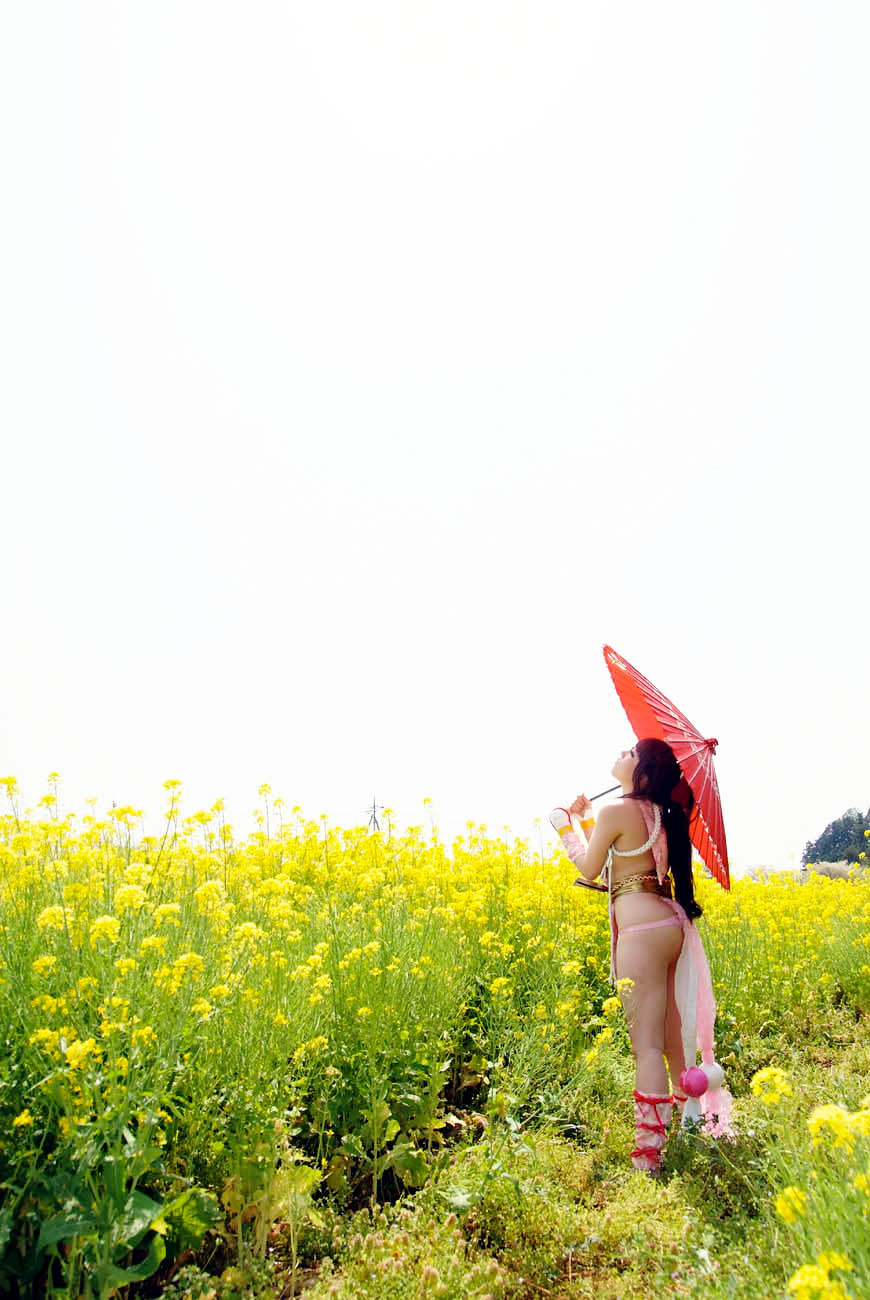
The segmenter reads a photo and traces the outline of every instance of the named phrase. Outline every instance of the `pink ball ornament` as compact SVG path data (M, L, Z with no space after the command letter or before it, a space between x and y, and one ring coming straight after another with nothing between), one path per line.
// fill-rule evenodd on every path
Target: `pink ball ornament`
M683 1071L679 1078L680 1086L687 1096L698 1098L708 1090L708 1076L702 1068L694 1066Z

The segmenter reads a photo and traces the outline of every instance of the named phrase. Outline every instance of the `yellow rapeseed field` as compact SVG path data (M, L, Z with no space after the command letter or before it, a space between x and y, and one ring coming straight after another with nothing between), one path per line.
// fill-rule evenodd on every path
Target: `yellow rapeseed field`
M131 1244L151 1241L150 1271L184 1238L184 1215L200 1224L190 1242L234 1208L226 1188L252 1186L274 1165L277 1133L335 1197L374 1196L424 1184L435 1153L485 1104L492 1115L518 1113L544 1089L588 1078L628 1051L619 1005L607 980L609 942L604 898L573 886L573 870L556 842L542 855L524 841L507 842L473 825L449 847L422 825L392 836L308 820L263 790L260 829L239 843L224 819L222 804L182 817L178 782L168 782L164 833L145 837L135 808L114 808L105 818L59 816L55 782L35 813L21 813L14 779L6 778L9 811L0 821L0 981L6 1060L0 1079L0 1166L7 1191L0 1217L3 1263L38 1278L54 1258L78 1284L92 1276L97 1294L110 1295L129 1265ZM776 1109L798 1104L778 1068L745 1072L743 1044L796 1010L821 1016L840 999L870 1006L870 884L813 877L806 885L782 875L762 884L738 880L728 894L706 878L697 887L719 1008L718 1045L735 1094L763 1095ZM844 1213L866 1213L868 1112L845 1108L812 1118L811 1137L843 1156ZM797 1295L847 1295L832 1257L795 1271ZM776 1209L782 1223L801 1229L814 1193L784 1173ZM825 1276L829 1290L806 1289Z

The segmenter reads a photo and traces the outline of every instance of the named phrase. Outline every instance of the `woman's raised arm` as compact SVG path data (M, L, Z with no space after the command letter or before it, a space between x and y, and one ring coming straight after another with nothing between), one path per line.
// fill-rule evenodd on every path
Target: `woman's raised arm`
M550 815L551 823L560 835L566 852L571 860L578 868L585 883L591 883L599 876L606 862L609 850L622 828L619 807L612 805L603 809L589 836L588 846L584 845L573 829L568 812L565 808L554 809Z

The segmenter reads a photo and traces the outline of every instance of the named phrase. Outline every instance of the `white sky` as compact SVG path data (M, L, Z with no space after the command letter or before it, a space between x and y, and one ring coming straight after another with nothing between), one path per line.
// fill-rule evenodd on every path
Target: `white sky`
M733 867L789 863L844 809L870 805L867 545L870 174L867 165L869 8L863 3L490 0L268 2L0 0L2 557L4 561L0 762L35 803L52 768L62 772L66 807L131 802L159 815L165 777L183 779L187 812L223 796L241 831L263 781L310 816L358 824L374 793L403 824L423 822L426 795L446 836L472 821L526 835L554 803L608 786L612 757L632 739L600 654L609 641L721 744L717 763Z

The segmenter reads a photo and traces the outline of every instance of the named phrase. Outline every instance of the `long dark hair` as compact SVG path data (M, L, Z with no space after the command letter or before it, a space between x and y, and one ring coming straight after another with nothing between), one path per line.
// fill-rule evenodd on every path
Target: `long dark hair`
M692 849L689 834L689 817L694 806L694 798L685 780L673 751L666 742L653 738L638 740L635 750L638 760L633 776L633 789L627 798L648 800L658 805L667 838L669 862L673 877L675 899L681 904L690 920L702 915L702 909L695 900L692 870Z

